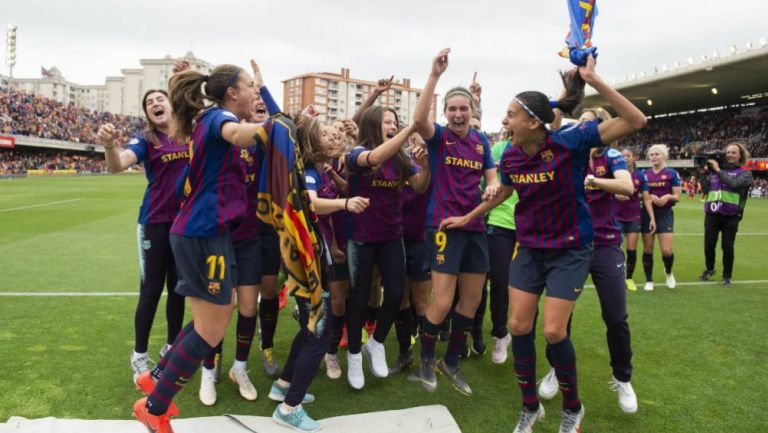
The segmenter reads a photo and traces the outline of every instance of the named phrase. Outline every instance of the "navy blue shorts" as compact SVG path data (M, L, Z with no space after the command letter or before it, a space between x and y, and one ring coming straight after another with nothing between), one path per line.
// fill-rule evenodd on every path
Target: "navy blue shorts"
M546 287L546 296L574 301L580 296L590 268L593 248L592 243L577 248L561 249L532 249L520 246L513 255L509 272L509 285L526 292L538 295L543 294Z
M226 306L232 302L232 290L236 287L237 267L231 233L227 233L211 238L195 238L170 234L170 242L175 258L179 279L175 290L179 295L200 298L212 303Z
M422 282L430 280L431 276L429 272L429 249L425 241L405 241L406 269L406 276L412 281Z
M674 233L674 212L672 208L659 208L653 207L656 226L656 234L667 233ZM646 234L650 232L650 219L644 208L643 210L641 228L642 233Z
M489 256L486 236L485 232L474 232L458 229L453 229L440 232L433 228L429 228L427 234L427 242L429 247L430 267L433 271L457 275L461 273L487 273L489 269Z
M234 248L237 266L237 286L244 286L257 285L261 284L262 272L262 261L261 256L262 252L260 238L239 241L234 243Z
M641 233L641 221L617 221L618 223L620 233L624 234L633 233Z
M280 250L279 237L274 228L270 225L260 221L259 231L261 247L261 260L262 264L261 273L262 276L277 276L279 272L281 264L281 255Z

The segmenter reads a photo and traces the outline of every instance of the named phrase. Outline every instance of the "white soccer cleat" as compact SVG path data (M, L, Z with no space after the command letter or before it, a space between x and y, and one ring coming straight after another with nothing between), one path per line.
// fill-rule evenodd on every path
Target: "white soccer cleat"
M387 365L384 345L378 342L373 338L370 338L368 342L362 347L362 352L369 364L369 366L373 375L378 378L387 378L389 369Z
M543 405L539 403L539 409L535 412L530 412L526 409L520 410L518 422L513 433L532 433L534 424L539 420L545 418L545 411Z
M644 290L647 291L653 291L654 289L654 283L652 282L646 282L644 286Z
M666 284L669 289L674 289L676 286L676 280L673 274L669 273L670 274L666 274Z
M621 382L613 376L610 383L610 388L618 393L618 400L619 406L624 413L633 414L637 412L638 406L637 398L633 388L630 382Z
M136 383L139 376L150 369L149 365L150 359L146 353L142 354L137 354L135 351L131 356L131 367L133 371L133 382Z
M253 401L257 399L258 395L257 391L248 376L246 370L235 369L234 367L229 370L229 379L238 386L240 395L246 400Z
M505 337L501 338L493 337L493 342L494 346L492 350L491 359L494 364L503 364L507 360L508 354L508 348L511 342L511 335L508 333Z
M342 373L338 358L336 354L326 354L324 358L327 370L326 372L328 377L331 379L338 379L341 377Z
M362 353L354 354L348 352L347 355L347 378L350 385L353 389L359 390L364 387L365 381L362 364L363 364Z
M215 370L209 370L205 368L202 368L201 381L199 392L199 398L202 403L207 406L212 406L216 403L217 399Z
M568 410L563 410L559 433L581 433L581 426L583 419L585 410L583 404L580 411L574 413Z
M554 398L557 394L559 387L558 381L556 375L554 368L550 368L548 372L541 380L538 387L538 393L539 397L545 400L550 400Z

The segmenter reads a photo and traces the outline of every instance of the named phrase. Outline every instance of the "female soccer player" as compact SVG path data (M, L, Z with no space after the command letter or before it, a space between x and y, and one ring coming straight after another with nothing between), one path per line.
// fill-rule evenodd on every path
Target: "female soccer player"
M433 300L424 318L421 336L421 363L419 374L422 384L427 391L432 392L437 388L436 367L451 380L455 388L462 394L471 395L472 391L458 368L459 356L466 346L466 332L473 324L473 319L481 299L482 290L489 267L488 249L485 234L485 222L480 214L462 227L445 230L441 222L447 218L461 216L470 212L481 201L480 184L481 178L486 178L486 192L492 197L498 190L499 184L489 145L484 136L469 126L473 111L473 99L469 90L459 87L449 90L444 99L444 112L449 124L444 126L428 121L429 111L436 84L447 68L450 49L445 48L433 59L430 75L414 110L414 124L416 131L426 140L432 181L427 213L427 241L430 246L430 262L433 290ZM458 282L459 301L453 312L451 333L445 358L438 363L435 354L435 342L440 332L440 325L451 311Z
M636 169L635 163L637 155L633 148L625 147L621 151L630 172L634 188L633 194L627 196L619 194L614 195L617 201L615 211L616 216L622 236L626 237L626 281L627 289L631 291L637 291L633 276L637 260L637 245L641 228L641 222L642 207L651 215L653 214L651 200L644 200L642 193L642 187L644 180L641 171ZM649 224L651 232L655 231L655 220L651 217Z
M376 106L366 110L361 117L358 143L346 157L346 166L349 173L348 182L351 196L361 196L370 199L370 207L360 214L353 215L348 225L347 261L349 266L351 287L347 313L348 337L348 381L354 389L362 389L365 382L362 366L362 358L364 353L373 375L380 378L388 377L388 368L383 344L399 310L404 288L405 260L402 233L402 217L400 203L403 185L408 180L417 192L425 192L430 178L412 168L408 156L401 148L412 132L412 128L407 128L399 132L397 114L392 109ZM384 289L383 303L377 315L377 325L372 337L362 348L361 342L363 325L370 294L374 265L380 270Z
M512 147L503 155L501 163L503 190L495 199L483 203L467 215L442 222L447 227L461 226L509 197L514 189L520 197L515 210L518 246L510 266L509 283L511 313L509 321L517 381L521 389L523 408L520 413L515 432L530 432L535 422L545 415L536 395L536 354L533 327L541 294L547 289L543 310L544 333L555 369L556 376L564 395L560 432L573 433L579 431L585 412L578 395L575 350L567 332L567 324L575 303L581 292L590 266L594 236L590 211L584 194L584 178L591 148L604 146L629 135L644 127L647 119L640 111L595 73L595 58L589 57L587 64L563 75L566 93L555 105L564 113L570 113L581 102L585 82L597 90L616 111L619 117L599 123L595 121L566 126L554 131L548 131L545 126L556 118L548 97L539 92L524 92L517 95L508 107L503 123L511 135Z
M594 247L589 271L592 276L600 302L603 318L607 329L606 333L613 375L610 388L618 392L619 407L626 413L635 413L637 409L637 399L631 383L632 367L631 361L632 353L629 327L627 322L625 274L623 270L624 264L624 256L621 249L621 235L615 215L616 204L614 196L629 196L634 190L634 185L626 163L621 153L613 147L616 143L610 143L607 148L592 149L584 182L587 201L591 211L594 235ZM551 367L549 372L541 381L538 391L540 398L551 399L556 395L558 387L555 369ZM590 122L599 119L602 123L613 117L602 108L585 109L579 120L581 122Z
M177 281L176 267L169 241L170 227L182 201L174 192L174 186L187 166L189 158L187 146L176 142L170 135L173 111L164 90L147 90L142 100L142 107L148 122L148 130L130 141L127 149L118 152L116 140L117 132L112 124L103 124L98 133L98 137L105 150L107 166L110 173L117 173L143 161L148 184L139 213L137 235L140 263L140 287L139 298L134 318L135 336L134 350L131 356L134 383L139 375L149 370L148 341L156 311L165 284L169 290L166 302L167 338L160 356L164 354L175 339L181 328L184 314L184 298L174 291Z
M244 176L240 161L240 148L246 149L256 143L255 137L261 126L240 121L250 117L252 103L262 83L255 83L247 72L234 65L221 65L213 69L209 76L196 71L185 71L171 77L169 96L174 113L176 139L182 143L190 139L190 164L185 184L185 200L173 223L170 239L179 274L177 293L188 297L193 317L167 355L168 360L155 385L146 372L139 379L149 396L136 401L133 410L134 415L152 433L171 432L170 417L178 415L178 409L171 405L173 397L190 380L202 361L224 337L231 316L236 267L230 225L246 210L246 190L235 187ZM206 107L206 101L214 102L212 107Z
M655 233L658 238L665 270L667 287L673 290L676 286L676 281L672 271L674 259L673 249L674 239L674 217L673 206L679 201L682 189L680 176L676 170L666 167L666 161L668 157L668 149L666 145L658 144L650 147L648 151L648 158L653 166L643 171L643 194L644 200L649 200L652 205L652 211L644 210L641 223L641 227L643 242L643 253L642 262L646 280L644 291L654 291L653 274L654 231L651 222L655 221Z

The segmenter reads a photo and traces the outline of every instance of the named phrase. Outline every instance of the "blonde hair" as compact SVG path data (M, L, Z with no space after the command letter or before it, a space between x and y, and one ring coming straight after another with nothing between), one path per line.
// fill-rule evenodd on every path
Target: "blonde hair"
M669 155L669 149L666 145L662 144L655 144L651 146L650 146L648 150L648 154L649 154L653 151L658 151L662 156L665 161L668 159Z
M731 146L737 146L739 149L739 163L742 167L749 160L750 156L750 152L746 148L743 143L739 142L730 142L726 147L726 149Z

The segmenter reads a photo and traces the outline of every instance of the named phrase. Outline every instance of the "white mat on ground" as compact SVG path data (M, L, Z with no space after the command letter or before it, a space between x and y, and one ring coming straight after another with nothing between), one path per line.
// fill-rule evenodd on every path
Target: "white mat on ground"
M446 406L432 405L406 409L341 416L320 420L323 427L322 431L328 433L406 433L421 432L448 433L462 433ZM72 433L95 432L124 433L141 433L147 431L136 420L81 420L48 418L34 419L11 417L6 424L0 424L0 433ZM247 433L250 431L226 416L173 419L174 430L178 433ZM234 417L248 427L251 431L259 433L284 433L292 431L275 423L270 417L257 416L235 415Z

